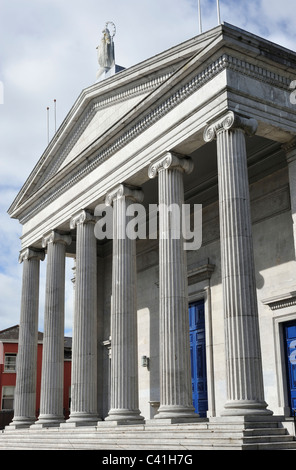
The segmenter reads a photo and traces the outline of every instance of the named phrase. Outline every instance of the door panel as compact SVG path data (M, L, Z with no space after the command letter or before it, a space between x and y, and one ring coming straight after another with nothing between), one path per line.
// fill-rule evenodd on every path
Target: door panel
M284 325L284 330L286 353L286 357L288 377L288 386L289 404L292 409L296 409L296 322L289 322Z
M190 342L191 361L192 383L193 406L195 407L195 411L202 417L206 417L206 413L208 408L207 393L206 361L205 329L204 306L204 300L196 302L189 305Z

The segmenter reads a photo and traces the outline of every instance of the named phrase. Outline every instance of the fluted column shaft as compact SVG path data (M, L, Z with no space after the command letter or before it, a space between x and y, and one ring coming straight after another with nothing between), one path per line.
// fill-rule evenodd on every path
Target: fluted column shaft
M40 260L44 260L44 253L36 251L32 249L26 249L20 253L19 262L23 264L22 292L21 303L21 309L19 335L16 377L16 384L14 400L14 417L10 427L24 427L32 425L36 419L36 385L37 363L38 327L39 287L39 282Z
M81 213L71 219L70 226L71 230L77 227L76 239L76 262L75 295L74 319L72 353L71 396L71 412L70 417L67 423L84 424L88 424L98 421L97 408L97 250L96 239L94 233L95 218L86 211L82 211Z
M153 179L158 173L159 203L159 278L160 352L160 406L159 411L155 418L179 419L189 419L196 418L192 401L191 367L190 358L189 325L187 282L187 264L182 233L182 207L184 200L183 173L192 171L193 167L192 160L188 158L179 158L176 154L169 153L149 167L149 176ZM169 212L172 207L173 215Z
M252 233L245 133L251 135L256 132L257 122L252 119L246 119L229 112L226 116L207 128L204 135L206 142L217 137L218 173L220 216L221 258L222 272L223 300L225 323L226 366L227 372L227 387L228 399L225 405L225 415L271 414L266 409L267 405L264 400L264 392L259 330L257 298Z
M49 426L56 425L64 421L63 410L63 386L64 364L64 313L65 291L65 257L66 245L71 243L71 237L66 235L61 235L56 232L52 232L43 239L43 248L47 247L47 261L46 284L43 346L42 367L41 388L40 415L37 424Z
M111 387L110 410L106 421L131 422L144 421L139 410L138 385L138 355L137 332L137 301L136 240L130 239L126 233L127 224L129 219L126 212L130 204L141 201L143 196L141 191L128 188L121 185L107 195L106 205L113 205L113 244L112 289L111 332Z

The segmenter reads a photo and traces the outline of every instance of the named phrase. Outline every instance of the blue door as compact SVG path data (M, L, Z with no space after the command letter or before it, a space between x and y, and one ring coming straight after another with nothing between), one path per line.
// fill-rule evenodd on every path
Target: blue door
M284 332L285 340L286 354L288 377L288 384L289 404L291 408L291 413L294 408L296 411L296 321L292 322L284 324Z
M202 417L206 417L206 413L208 409L207 392L206 363L205 327L204 306L204 300L189 304L190 343L191 359L192 383L193 403L196 412Z

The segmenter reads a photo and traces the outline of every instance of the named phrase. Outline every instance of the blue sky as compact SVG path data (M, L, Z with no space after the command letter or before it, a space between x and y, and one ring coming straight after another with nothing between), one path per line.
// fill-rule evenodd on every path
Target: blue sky
M22 266L17 263L20 246L21 227L18 221L9 219L7 210L47 145L46 107L50 106L50 135L53 131L53 100L57 99L57 125L61 123L82 90L95 82L97 66L96 47L101 37L101 32L106 21L113 21L117 28L115 42L117 63L125 67L133 65L198 34L197 0L7 0L0 0L0 78L4 91L4 102L0 107L0 331L19 322ZM296 51L295 0L220 0L222 21L230 23ZM203 31L217 25L216 0L201 0ZM73 304L71 278L71 262L67 262L66 299L66 334L71 334ZM43 329L44 290L46 261L41 266L39 330Z

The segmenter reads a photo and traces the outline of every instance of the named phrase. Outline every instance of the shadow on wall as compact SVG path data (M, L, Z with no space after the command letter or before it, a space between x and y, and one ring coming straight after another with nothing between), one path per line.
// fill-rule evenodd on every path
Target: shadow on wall
M2 430L8 425L11 423L14 415L14 410L1 410L0 413L0 430Z

